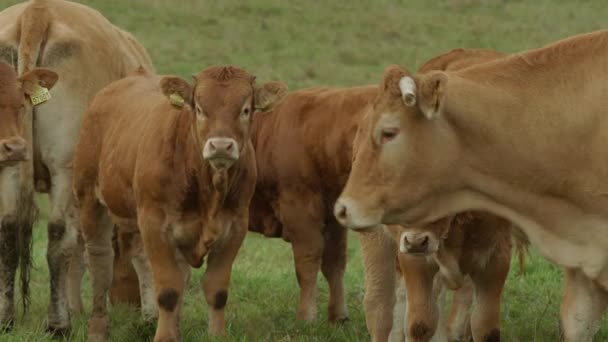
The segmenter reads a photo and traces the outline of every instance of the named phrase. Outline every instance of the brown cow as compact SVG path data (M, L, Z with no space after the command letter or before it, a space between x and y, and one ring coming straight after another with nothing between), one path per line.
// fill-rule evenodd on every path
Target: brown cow
M472 336L475 341L500 341L500 298L509 271L511 258L511 230L509 222L496 216L482 212L461 214L437 221L421 229L390 226L394 237L399 240L399 264L404 277L407 297L407 311L404 331L408 341L429 341L437 333L442 331L444 327L438 327L439 312L438 297L444 286L454 290L460 290L466 282L472 281L472 292L469 285L464 287L464 292L475 296L476 300L471 319L471 327ZM469 328L463 324L462 316L455 311L447 325L449 340L463 340Z
M153 68L147 53L132 35L115 26L97 11L81 4L60 0L31 0L3 9L0 14L0 59L16 67L18 76L22 79L37 66L47 68L58 75L60 81L51 89L49 84L41 86L50 90L51 99L34 106L28 101L24 102L22 136L26 141L29 158L18 166L5 168L0 171L0 234L4 248L0 249L0 315L0 324L11 323L14 318L14 287L16 268L20 266L20 278L24 303L28 298L27 288L31 255L30 251L32 227L37 212L34 200L34 191L49 193L48 241L47 256L50 286L47 327L50 331L64 336L70 328L70 313L82 311L80 286L84 269L82 248L76 248L78 226L76 209L73 204L72 179L72 166L73 154L84 110L96 92L109 83L125 76L140 65L149 70Z
M381 223L420 226L451 214L468 210L485 210L505 217L521 229L542 255L567 270L561 312L562 339L566 341L592 341L608 304L608 199L604 194L608 191L607 176L608 162L602 157L608 144L608 82L608 29L565 39L545 47L516 54L491 62L452 72L441 71L414 75L400 66L386 68L381 87L381 92L367 121L349 180L335 208L335 214L342 223L354 229L364 229Z
M255 131L253 139L258 163L258 180L251 208L250 230L260 232L267 236L282 237L292 243L297 279L301 289L296 318L307 320L314 319L316 311L315 297L317 274L320 268L329 284L330 293L329 320L333 322L347 318L343 279L346 257L346 230L335 221L332 213L333 205L344 184L351 165L351 146L360 119L368 110L378 91L376 85L343 89L313 88L292 92L283 96L285 89L277 88L275 93L277 97L284 96L272 109L261 114L254 119ZM375 264L373 255L364 255L367 273L365 282L370 286L366 292L365 304L369 329L374 339L385 340L391 328L391 313L385 310L392 310L391 297L386 297L386 290L394 291L393 282L376 282L371 265ZM468 65L500 57L504 54L489 50L472 50L456 49L426 64L427 68L444 69L461 68ZM385 244L384 252L395 254L394 242L382 243L383 237L373 237L368 234L361 236L363 246L377 242ZM380 303L379 298L388 298L388 303Z
M149 265L136 268L141 283L150 285L148 273L152 270L155 295L141 293L146 310L145 300L158 302L159 316L155 341L179 341L178 321L185 286L189 278L190 266L201 267L204 256L208 253L203 289L210 308L209 332L214 335L225 333L224 313L232 264L247 232L250 200L253 194L256 178L255 158L250 139L250 123L256 102L265 97L265 88L255 88L255 77L240 68L228 67L209 67L196 75L194 87L177 77L161 77L144 73L120 80L104 88L93 100L85 116L74 159L74 190L79 204L82 230L89 257L94 297L93 314L89 322L89 340L105 339L108 331L106 297L112 276L112 227L109 217L123 229L140 233Z
M18 78L14 67L0 60L0 167L12 166L21 161L25 161L31 151L27 151L26 141L21 137L22 117L25 104L23 103L36 91L36 87L44 87L48 89L52 88L58 78L57 74L49 70L36 68L29 72Z

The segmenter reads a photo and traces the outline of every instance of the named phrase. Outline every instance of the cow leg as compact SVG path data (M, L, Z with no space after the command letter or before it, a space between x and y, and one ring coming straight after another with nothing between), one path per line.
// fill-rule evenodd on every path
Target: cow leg
M86 270L84 255L84 241L80 233L78 234L76 247L74 248L70 258L67 279L67 292L70 314L74 315L82 313L84 310L81 295L81 291L82 279Z
M608 292L603 289L577 269L564 269L564 291L561 306L560 339L565 342L579 342L592 341L600 326L602 316L608 305Z
M87 194L81 199L80 208L80 214L81 228L85 244L91 278L91 284L93 292L93 299L92 314L89 320L88 327L88 341L103 341L108 337L109 331L108 332L109 323L107 315L107 295L111 284L113 268L113 251L111 242L113 225L105 209L98 203L93 194Z
M388 340L390 342L404 342L406 337L404 324L406 321L406 316L407 302L405 286L404 282L401 276L397 276L395 283L395 294L396 300L393 311L393 323L391 331Z
M202 286L209 309L209 333L212 335L225 335L225 307L228 297L228 291L233 263L247 232L248 213L230 228L226 236L223 237L221 241L216 241L209 252L208 259L208 264L202 282Z
M373 342L380 342L387 341L391 332L393 317L393 310L395 303L395 275L396 271L395 258L397 250L397 246L393 239L381 227L371 232L363 233L359 233L362 254L365 272L365 288L364 303L367 328Z
M475 341L488 341L486 342L500 341L500 306L501 296L509 270L510 264L510 249L505 253L495 253L488 263L488 265L483 272L475 272L471 274L475 290L475 295L476 301L471 316L471 331Z
M459 290L454 291L451 304L447 327L448 325L448 341L469 341L471 338L470 321L472 301L473 301L474 289L472 281L470 277L466 277L463 285Z
M73 195L71 189L71 172L65 168L57 170L51 170L52 180L52 186L50 194L50 212L48 224L48 238L47 263L49 268L50 286L50 300L48 312L48 329L55 334L66 334L70 326L70 320L67 295L67 277L71 256L77 244L77 232L78 228L76 216L76 210L73 205Z
M3 217L0 226L0 317L0 329L5 330L9 330L13 327L15 310L14 303L14 294L15 276L19 258L17 251L17 240L19 228L16 217L11 215Z
M155 321L158 317L158 307L154 287L154 281L150 262L145 253L142 244L140 234L135 234L132 243L132 257L131 262L137 274L138 278L140 296L142 317L144 321L149 322Z
M330 322L342 322L348 319L348 314L344 291L344 276L346 265L347 233L345 228L336 222L327 226L325 245L323 251L321 270L329 285L329 296L328 317Z
M175 255L175 247L167 233L165 215L161 212L144 208L138 208L138 223L145 252L149 259L154 279L155 294L159 309L159 316L154 342L166 342L181 340L178 328L179 322L179 304L183 295L185 286L183 276L178 262Z

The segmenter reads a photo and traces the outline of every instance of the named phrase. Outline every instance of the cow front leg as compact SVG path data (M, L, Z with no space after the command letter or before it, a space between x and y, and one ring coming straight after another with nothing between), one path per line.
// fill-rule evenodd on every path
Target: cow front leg
M382 342L387 341L391 332L395 302L396 267L395 263L397 246L391 236L386 233L382 228L377 228L370 232L362 233L358 233L365 272L365 288L364 301L365 315L367 328L373 342Z
M560 340L564 342L581 342L592 341L600 326L602 316L608 305L608 291L604 290L601 286L585 276L581 270L575 269L564 269L564 289L560 313L561 318L560 327Z
M329 286L329 296L328 315L329 321L333 323L346 321L348 318L348 311L345 299L344 280L344 276L346 265L347 233L346 229L336 222L326 227L325 242L322 259L321 269L326 280Z
M209 333L212 335L225 335L225 308L227 301L232 266L238 252L247 232L248 213L236 219L235 223L223 237L221 241L216 241L211 247L208 257L208 264L202 282L202 286L206 301L209 307Z
M71 315L79 314L84 312L81 291L82 279L86 270L84 255L84 241L81 234L78 234L77 243L70 257L67 279L67 293L69 309Z
M462 287L453 293L447 325L448 335L448 341L469 341L471 338L470 320L471 316L471 309L474 293L474 287L471 278L466 276Z
M176 250L172 237L168 236L166 217L160 210L143 208L138 208L138 223L145 253L148 257L153 274L156 299L159 310L159 315L157 327L154 339L155 342L168 342L180 340L179 327L179 308L183 297L185 284L183 275L175 254Z

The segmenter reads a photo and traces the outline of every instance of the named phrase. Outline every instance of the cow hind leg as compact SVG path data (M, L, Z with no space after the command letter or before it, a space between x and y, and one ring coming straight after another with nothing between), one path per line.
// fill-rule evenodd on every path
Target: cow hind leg
M348 318L348 314L344 291L344 276L346 265L347 233L346 229L337 223L327 226L325 246L324 245L321 268L322 272L329 285L329 295L328 318L330 322L345 322Z
M584 275L580 270L570 269L564 269L564 292L561 305L560 340L564 342L583 342L592 341L600 326L602 316L608 305L608 292Z
M89 320L88 327L88 341L105 341L109 334L109 321L107 315L107 298L109 289L111 284L113 268L113 251L111 243L113 225L107 213L106 209L102 207L92 195L90 195L81 200L80 220L88 261L93 293L93 299L92 314Z
M67 279L67 293L69 310L71 315L80 314L84 311L81 295L81 291L82 279L86 270L84 255L84 241L79 233L77 239L77 244L74 249L70 258Z
M467 341L471 340L470 321L472 301L473 301L474 289L473 284L470 277L466 277L463 285L459 290L454 291L452 299L447 323L448 337L448 341Z
M479 341L496 342L500 341L500 308L501 296L508 273L510 258L506 258L499 262L495 256L490 262L484 272L470 274L474 284L476 301L471 316L471 332L475 341Z
M19 227L15 216L5 216L2 220L0 226L0 317L0 328L4 331L10 330L14 323L14 314L15 310L14 303L14 294L15 276L19 258L17 250L17 239Z

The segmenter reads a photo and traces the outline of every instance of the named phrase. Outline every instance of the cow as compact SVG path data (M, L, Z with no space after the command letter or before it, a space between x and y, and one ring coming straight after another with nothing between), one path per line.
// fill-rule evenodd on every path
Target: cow
M60 81L50 90L51 84L40 84L35 89L36 106L30 101L24 102L22 136L25 140L29 158L18 166L3 169L0 173L0 182L2 189L0 216L1 239L6 247L0 251L0 259L4 265L0 277L0 324L10 325L14 318L13 288L17 264L20 263L22 292L26 301L30 259L31 230L36 214L34 192L48 193L50 197L47 259L50 276L50 290L47 329L57 335L65 335L70 329L70 312L81 312L80 285L84 268L81 248L77 248L77 219L71 190L73 153L82 117L87 104L98 90L112 81L124 77L139 66L153 70L152 64L145 50L132 35L116 27L98 12L81 4L60 0L33 0L12 6L0 12L0 60L15 66L19 78L23 78L37 67L48 69L58 75Z
M296 318L309 321L316 317L315 295L317 274L320 268L328 283L330 295L328 317L331 322L344 321L347 317L343 279L346 260L346 231L333 217L333 205L345 184L351 165L351 146L361 118L365 115L378 92L376 85L348 88L312 88L286 93L286 89L278 87L273 90L275 105L271 110L264 110L254 118L254 134L252 139L258 163L258 179L250 211L250 230L272 237L282 237L292 244L297 280L300 287L300 296ZM386 340L391 327L390 312L385 311L390 306L379 302L378 297L386 298L386 284L380 284L374 280L376 272L370 268L375 263L372 255L364 255L366 267L366 282L370 287L366 292L365 303L369 329L377 340ZM461 68L467 65L501 57L501 53L490 50L455 49L427 63L427 68ZM373 248L364 248L368 244L382 243L384 251L395 256L394 242L383 243L383 237L373 237L368 234L361 237L365 252L376 253ZM394 282L388 287L394 291Z
M89 321L88 340L105 340L108 330L106 299L112 276L112 221L124 232L138 233L145 253L136 269L140 283L149 287L142 290L142 310L153 307L150 302L158 305L158 323L154 341L179 341L178 322L185 288L190 274L190 267L200 267L208 254L207 265L202 285L209 308L209 333L213 335L225 334L224 314L232 265L247 232L249 217L249 207L257 176L255 156L250 138L252 116L258 102L268 106L266 86L256 87L254 76L242 69L232 66L215 66L204 69L195 76L193 86L178 77L153 75L143 70L136 75L112 83L97 94L86 112L74 157L74 191L78 204L83 236L88 253L93 291L93 312ZM149 291L151 278L154 286L153 291Z
M608 304L608 237L606 187L608 165L601 156L607 143L608 85L605 80L608 76L608 29L566 38L544 47L514 54L498 60L454 71L438 71L413 75L402 66L389 66L385 71L373 109L365 123L349 179L333 211L341 223L358 231L381 223L420 226L455 213L470 210L484 210L503 217L519 227L543 256L564 269L565 282L560 317L561 337L563 341L591 341L599 327L601 318Z
M440 336L444 327L438 327L440 312L438 302L439 296L445 287L454 290L462 290L459 298L465 299L465 303L456 303L447 325L448 341L464 340L469 331L467 315L462 313L462 304L470 306L472 297L476 298L470 321L470 331L475 341L500 341L500 298L509 271L511 259L511 223L487 212L470 212L448 217L432 223L421 229L414 227L388 226L393 235L399 242L399 264L405 286L407 297L407 309L404 333L408 341L430 341L436 333ZM517 241L521 245L526 243Z
M29 72L18 78L15 68L11 65L1 60L0 61L0 168L15 166L20 162L24 161L28 158L28 154L26 142L21 135L22 125L22 116L25 105L24 101L29 101L31 95L36 95L37 88L45 86L48 89L52 88L58 78L56 73L47 69L36 68ZM3 241L6 236L10 236L11 232L1 231ZM10 263L9 258L5 261ZM3 237L4 233L8 234Z

